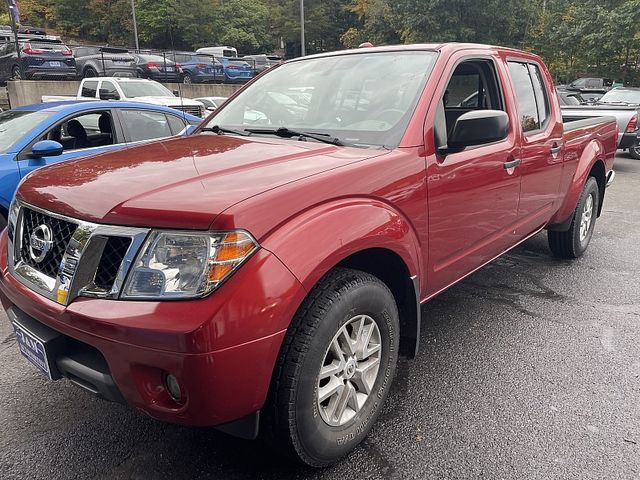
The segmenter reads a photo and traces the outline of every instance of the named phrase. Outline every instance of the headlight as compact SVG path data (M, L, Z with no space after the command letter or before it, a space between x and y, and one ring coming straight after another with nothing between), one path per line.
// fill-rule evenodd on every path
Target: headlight
M153 231L141 249L130 271L121 297L138 299L165 298L193 298L205 296L231 275L234 271L258 249L258 243L247 233L242 231L220 232L164 231Z

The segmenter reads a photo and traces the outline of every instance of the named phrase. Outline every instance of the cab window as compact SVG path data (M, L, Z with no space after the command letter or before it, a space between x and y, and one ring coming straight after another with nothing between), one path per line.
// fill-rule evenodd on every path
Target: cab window
M84 97L95 98L97 93L98 83L98 81L87 81L82 85L81 96Z

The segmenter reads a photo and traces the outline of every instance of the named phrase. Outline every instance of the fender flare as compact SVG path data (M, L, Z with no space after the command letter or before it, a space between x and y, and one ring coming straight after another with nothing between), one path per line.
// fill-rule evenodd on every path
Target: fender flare
M574 174L565 196L560 207L549 223L548 229L552 230L565 231L569 228L571 223L573 214L590 172L597 163L601 162L604 170L604 163L605 151L600 141L593 139L586 145L581 154ZM600 184L600 206L604 195L604 186Z
M420 326L420 288L424 264L418 235L412 224L402 213L383 201L369 198L351 198L332 201L318 205L297 215L273 230L261 240L261 246L271 252L287 267L303 286L308 293L326 273L352 255L371 249L383 249L393 253L402 260L408 277L399 279L407 285L407 298L412 302L401 317L403 345L403 350L410 357L414 357L418 349Z

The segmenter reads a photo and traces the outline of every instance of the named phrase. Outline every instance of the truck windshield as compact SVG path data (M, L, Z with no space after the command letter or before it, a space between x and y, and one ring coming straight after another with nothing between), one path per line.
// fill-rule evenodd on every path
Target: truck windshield
M174 96L172 92L160 84L148 81L124 81L119 83L119 84L126 98L131 98L153 96L168 96L172 97Z
M5 153L18 141L24 136L30 132L35 128L46 118L50 116L50 113L41 112L23 111L10 110L5 112L0 113L0 153Z
M601 103L615 103L636 104L640 104L640 90L615 89L606 93L600 100Z
M400 142L437 57L437 53L432 51L396 51L388 52L362 53L305 59L288 63L274 69L250 85L215 115L206 125L238 130L256 130L267 131L285 127L290 130L330 136L352 146L394 148Z

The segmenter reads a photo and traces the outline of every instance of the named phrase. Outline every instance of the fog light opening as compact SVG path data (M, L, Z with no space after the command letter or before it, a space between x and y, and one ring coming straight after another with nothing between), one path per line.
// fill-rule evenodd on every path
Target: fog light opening
M170 396L174 401L179 402L181 401L181 389L178 380L175 376L171 374L167 374L165 380L167 390Z

